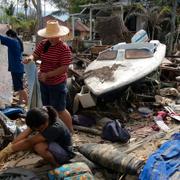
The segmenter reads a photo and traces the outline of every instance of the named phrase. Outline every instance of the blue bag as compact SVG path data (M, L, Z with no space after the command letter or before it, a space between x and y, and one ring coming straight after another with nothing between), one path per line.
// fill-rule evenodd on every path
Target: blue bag
M107 123L106 124L103 128L102 135L101 137L104 139L114 142L120 142L124 143L128 142L129 138L130 140L130 135L128 131L124 128L118 120L115 120L111 121Z

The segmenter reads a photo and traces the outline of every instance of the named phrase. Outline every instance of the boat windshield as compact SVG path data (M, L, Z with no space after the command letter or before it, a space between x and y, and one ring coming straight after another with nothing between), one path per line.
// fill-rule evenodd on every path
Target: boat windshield
M135 59L148 58L153 57L153 52L152 54L151 50L147 49L143 48L145 49L126 49L125 54L126 59Z
M101 52L97 58L97 60L115 60L117 56L118 51L117 50L113 50L109 49L108 50Z

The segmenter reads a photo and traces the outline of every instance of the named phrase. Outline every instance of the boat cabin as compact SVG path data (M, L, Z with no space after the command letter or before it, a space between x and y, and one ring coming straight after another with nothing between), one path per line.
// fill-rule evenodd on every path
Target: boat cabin
M155 51L158 44L158 41L152 41L149 43L119 43L104 51L100 52L98 58L97 56L97 60L115 60L119 61L120 60L131 59L135 59L148 58L153 57L153 55Z

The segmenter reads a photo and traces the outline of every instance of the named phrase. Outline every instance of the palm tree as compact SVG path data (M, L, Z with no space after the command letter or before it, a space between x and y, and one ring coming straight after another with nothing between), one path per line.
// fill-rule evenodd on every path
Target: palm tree
M5 7L1 6L2 12L3 10L4 16L0 18L4 19L2 20L6 22L3 23L10 23L11 20L13 16L15 11L15 7L13 3L11 2L10 4Z
M177 0L172 0L172 9L171 13L172 17L171 26L171 32L170 43L169 52L171 53L173 49L174 39L174 37L176 29L176 25L175 24L176 20L176 16L177 4Z
M32 0L32 2L36 10L37 14L37 29L41 29L43 26L42 15L42 11L41 0L37 0L36 2L36 0ZM40 38L39 36L36 36L36 40L37 42L41 39Z
M28 4L27 0L24 0L24 6L25 16L27 20L27 16Z
M37 0L36 2L36 0L32 0L32 2L37 12L38 27L38 29L39 29L43 27L42 16L42 11L41 0Z
M158 32L162 31L162 30L161 26L163 22L170 22L170 16L169 18L170 13L170 9L166 6L161 8L162 7L157 6L149 7L151 8L146 8L141 4L137 3L139 4L135 4L126 7L128 13L126 17L125 18L125 24L129 18L133 16L137 16L141 17L144 21L145 22L144 27L148 31L150 31L149 28L151 28L151 35L151 39L154 39L156 30Z

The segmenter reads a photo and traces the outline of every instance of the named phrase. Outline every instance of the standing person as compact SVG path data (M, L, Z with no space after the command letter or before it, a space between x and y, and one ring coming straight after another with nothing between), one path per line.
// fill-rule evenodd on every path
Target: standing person
M70 114L66 108L66 98L67 90L66 85L67 73L68 67L71 62L72 57L71 56L71 52L68 46L62 41L60 37L67 35L69 33L69 29L67 27L59 25L58 21L53 20L49 20L47 23L46 28L42 29L38 31L38 35L45 38L45 39L40 42L36 48L33 54L25 58L23 62L26 64L31 61L41 60L40 70L38 76L40 83L40 88L41 92L42 102L44 106L49 105L53 106L58 112L60 118L67 126L71 132L73 132L72 119Z
M11 143L0 152L0 160L1 162L7 158L13 153L24 150L30 150L32 149L36 152L43 158L54 166L58 166L61 164L67 163L74 155L72 148L71 134L68 129L64 124L58 117L56 110L51 106L45 106L41 108L33 108L27 112L27 115L25 120L28 128L21 133L16 137L12 143Z
M19 104L25 103L27 106L28 98L27 93L23 86L24 64L23 66L22 61L22 56L23 50L24 50L22 41L21 41L17 35L17 33L11 29L9 29L6 33L7 36L0 35L0 40L2 45L4 45L8 47L8 71L12 72L11 73L13 85L13 88L15 92L18 92L19 96Z

